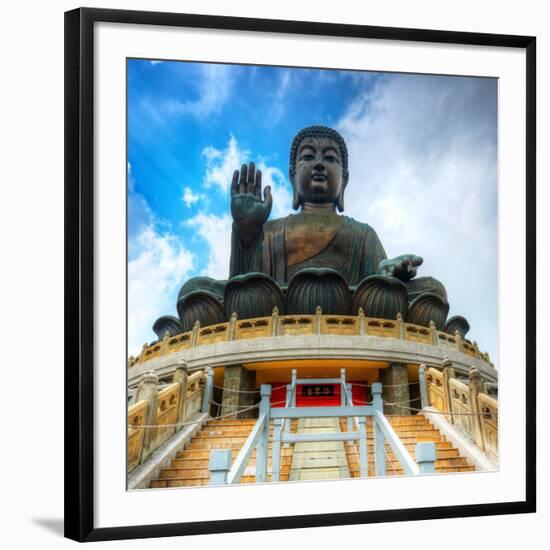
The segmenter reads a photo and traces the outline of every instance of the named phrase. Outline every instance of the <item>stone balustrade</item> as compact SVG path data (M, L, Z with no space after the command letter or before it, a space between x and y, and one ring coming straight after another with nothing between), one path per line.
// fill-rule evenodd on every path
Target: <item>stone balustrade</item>
M192 331L170 337L167 333L163 339L149 346L145 344L137 357L131 356L128 361L128 368L162 357L188 349L225 342L280 336L332 335L349 336L375 336L383 338L391 338L435 346L442 349L456 351L479 359L492 366L488 354L480 352L477 344L462 338L458 332L453 335L436 330L434 323L427 327L404 322L399 313L396 320L365 317L360 309L358 316L323 315L318 307L317 313L313 315L279 315L276 308L271 317L238 320L234 313L229 322L203 327L197 321Z
M205 385L208 385L208 380L210 376L210 387L212 382L212 370L198 371L188 376L186 364L179 364L175 369L171 383L160 387L157 375L152 371L145 374L138 385L134 403L128 406L128 442L127 465L129 472L141 464L172 435L181 429L184 422L205 407L204 400ZM208 409L209 402L205 405ZM142 426L152 426L146 428Z
M422 364L419 374L421 386L425 380L425 394L423 406L430 406L442 412L447 420L469 436L481 450L494 459L498 459L498 400L490 395L478 369L472 367L468 374L468 380L461 380L456 377L453 365L449 360L445 358L440 369L431 367L426 369Z

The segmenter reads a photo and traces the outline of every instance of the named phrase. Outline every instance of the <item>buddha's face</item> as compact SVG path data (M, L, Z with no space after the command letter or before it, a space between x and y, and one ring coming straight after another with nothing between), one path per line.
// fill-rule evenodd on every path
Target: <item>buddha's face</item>
M340 150L337 143L329 138L318 138L308 137L301 141L297 152L294 179L293 183L303 203L324 203L335 204L343 185L343 170Z

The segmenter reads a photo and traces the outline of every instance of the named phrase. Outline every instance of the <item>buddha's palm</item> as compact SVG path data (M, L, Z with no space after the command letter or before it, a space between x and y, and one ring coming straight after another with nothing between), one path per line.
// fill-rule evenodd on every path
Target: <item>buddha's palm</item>
M243 245L247 248L261 231L264 224L267 220L271 211L272 205L271 191L269 186L265 187L263 201L261 186L262 175L260 170L255 171L255 166L252 161L248 166L243 163L240 173L236 169L233 175L231 187L231 209L234 225Z

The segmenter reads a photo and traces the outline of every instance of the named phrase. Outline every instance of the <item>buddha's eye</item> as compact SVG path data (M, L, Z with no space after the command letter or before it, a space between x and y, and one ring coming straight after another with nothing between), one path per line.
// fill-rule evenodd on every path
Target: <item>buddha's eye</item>
M338 158L336 156L332 155L325 155L325 160L332 163L338 162Z
M311 154L305 154L301 156L301 160L308 161L309 161L313 160L314 156Z

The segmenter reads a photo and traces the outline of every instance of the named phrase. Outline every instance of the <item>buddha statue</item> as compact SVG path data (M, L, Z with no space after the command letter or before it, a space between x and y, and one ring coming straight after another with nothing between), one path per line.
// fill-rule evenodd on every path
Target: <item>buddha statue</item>
M240 319L269 315L274 306L282 313L313 314L319 305L325 313L356 315L361 307L367 316L396 319L397 313L410 322L427 325L432 321L443 330L449 308L445 286L432 277L415 277L423 259L411 253L388 259L378 235L371 226L341 214L344 210L344 195L349 179L347 146L341 135L333 129L321 125L301 129L295 137L290 148L289 176L293 189L293 208L299 212L280 219L269 220L273 201L269 185L262 191L262 175L252 161L234 172L231 185L231 211L233 220L231 242L230 279L223 282L200 276L190 280L180 290L177 306L181 330L190 330L197 319L202 326L226 321L235 311ZM160 337L165 329L174 334L176 318L166 316L156 321L154 330ZM468 325L464 318L453 317L453 329L460 330Z

